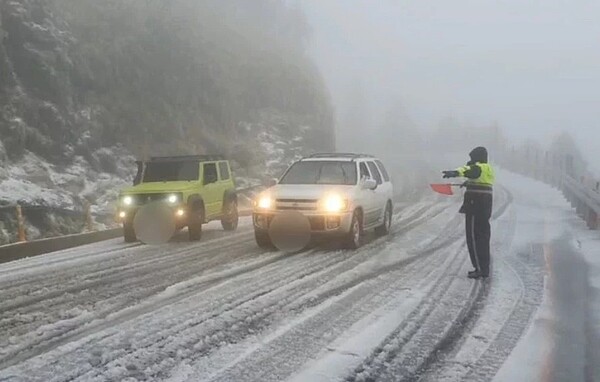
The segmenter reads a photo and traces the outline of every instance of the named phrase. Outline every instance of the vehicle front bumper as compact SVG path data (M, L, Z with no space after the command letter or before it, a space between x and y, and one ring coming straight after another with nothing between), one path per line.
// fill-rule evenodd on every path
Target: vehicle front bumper
M351 212L333 213L330 214L317 212L311 213L303 211L300 214L307 219L311 228L311 234L316 236L327 235L341 235L350 232L351 225L353 216ZM274 217L281 214L286 213L286 211L259 211L255 210L253 213L253 222L255 230L267 232Z
M182 204L180 205L173 205L163 204L171 213L171 215L174 219L175 223L177 229L183 228L189 224L189 219L190 213L187 206ZM135 206L127 207L122 207L118 209L117 216L117 221L123 224L132 224L136 214L145 205L139 205Z

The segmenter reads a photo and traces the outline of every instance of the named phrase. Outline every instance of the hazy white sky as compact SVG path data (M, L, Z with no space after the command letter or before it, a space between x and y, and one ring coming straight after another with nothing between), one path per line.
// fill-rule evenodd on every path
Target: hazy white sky
M327 80L339 111L343 112L344 97L353 82L361 81L376 108L392 96L400 96L415 119L423 126L435 125L440 118L450 115L475 123L497 122L512 135L545 141L558 130L572 131L592 162L600 163L600 0L497 0L301 0L313 29L313 52Z

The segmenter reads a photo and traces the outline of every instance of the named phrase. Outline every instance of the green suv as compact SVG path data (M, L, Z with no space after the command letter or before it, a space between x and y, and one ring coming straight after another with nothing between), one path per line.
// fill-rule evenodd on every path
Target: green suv
M132 186L122 190L119 196L118 215L123 225L124 238L126 242L138 241L133 224L135 215L139 208L147 204L157 202L168 206L172 212L176 223L176 228L180 229L187 226L190 240L195 241L201 238L203 224L215 220L220 220L224 229L231 231L236 229L238 224L238 208L234 181L229 162L220 156L197 155L193 156L161 157L154 157L147 161L137 161L138 171Z

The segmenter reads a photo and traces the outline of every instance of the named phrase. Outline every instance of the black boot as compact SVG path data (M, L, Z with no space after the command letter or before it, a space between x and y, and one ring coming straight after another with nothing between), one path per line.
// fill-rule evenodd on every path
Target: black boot
M478 273L478 270L474 269L476 270L473 270L468 272L468 277L470 277L470 276L475 274Z
M476 271L472 273L470 272L469 271L468 278L473 279L486 278L490 277L488 273L483 273L480 271Z

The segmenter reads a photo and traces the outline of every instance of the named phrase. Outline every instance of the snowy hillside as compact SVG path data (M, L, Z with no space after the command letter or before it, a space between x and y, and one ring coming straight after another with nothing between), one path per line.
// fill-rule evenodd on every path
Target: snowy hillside
M19 202L68 209L81 209L86 201L94 204L94 212L107 213L119 187L130 183L134 170L133 159L141 156L219 153L231 158L242 184L251 184L281 171L290 160L304 152L330 150L334 147L332 107L320 75L305 53L307 34L301 16L284 1L261 0L251 6L240 0L224 2L175 0L164 6L160 3L113 0L100 4L94 0L71 1L67 0L15 0L0 2L0 206ZM243 20L270 21L255 24Z

